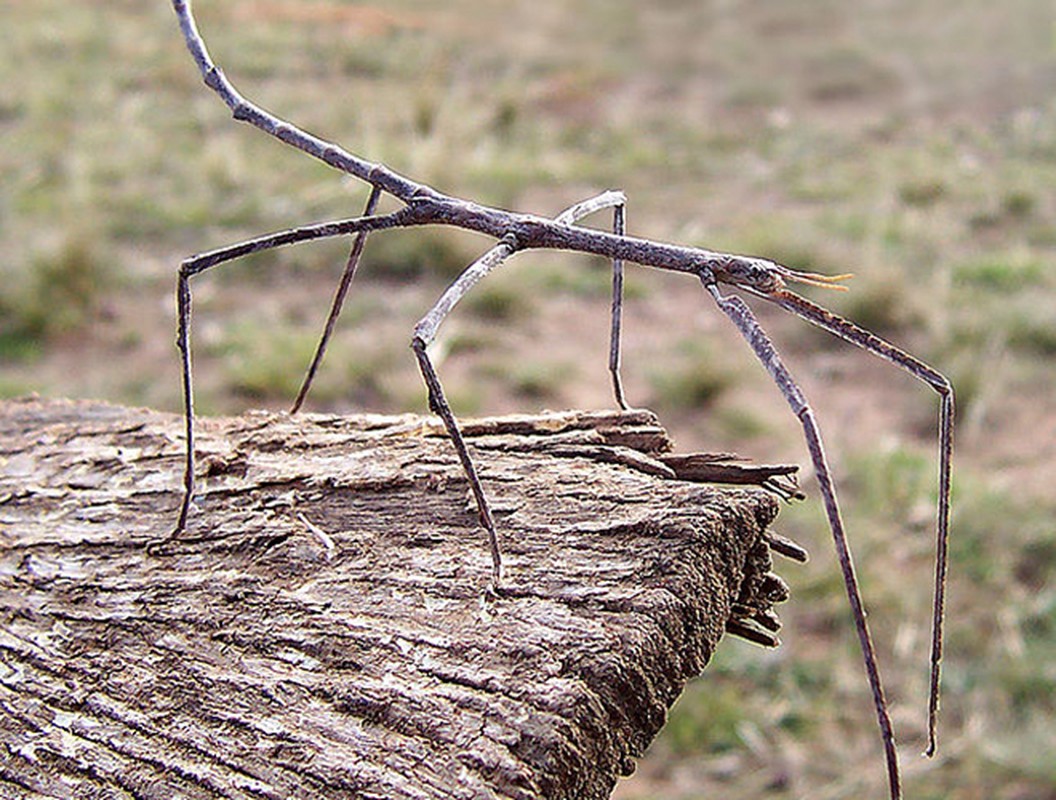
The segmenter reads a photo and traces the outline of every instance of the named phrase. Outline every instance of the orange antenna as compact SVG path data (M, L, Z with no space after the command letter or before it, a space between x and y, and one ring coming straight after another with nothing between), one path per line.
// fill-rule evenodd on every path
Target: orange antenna
M790 270L782 276L787 279L796 282L816 286L822 288L840 291L848 291L848 287L839 284L843 281L853 278L853 273L848 273L836 275L829 275L807 272L802 272Z

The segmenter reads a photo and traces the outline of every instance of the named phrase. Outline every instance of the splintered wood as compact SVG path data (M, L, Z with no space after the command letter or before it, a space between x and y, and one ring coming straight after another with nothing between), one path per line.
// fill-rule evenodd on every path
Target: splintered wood
M500 519L509 575L501 598L483 595L490 565L464 474L441 426L433 418L264 414L202 421L198 449L207 471L186 537L161 546L180 498L181 422L175 415L98 404L25 400L0 405L0 795L274 798L605 798L655 736L686 681L701 672L727 628L764 642L777 621L770 607L788 594L771 569L768 526L778 510L774 495L756 487L721 488L679 479L664 461L671 443L649 412L567 413L468 421L465 430Z

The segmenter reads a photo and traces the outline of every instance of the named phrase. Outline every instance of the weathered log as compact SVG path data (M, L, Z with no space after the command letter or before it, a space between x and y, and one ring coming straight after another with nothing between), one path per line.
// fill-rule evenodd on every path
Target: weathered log
M660 458L670 443L651 413L569 413L469 421L464 428L497 513L507 568L507 590L498 598L483 594L490 563L464 477L441 426L431 418L253 413L237 418L200 420L203 479L189 529L179 541L150 547L170 531L180 494L180 420L173 415L100 403L27 400L0 402L0 797L291 798L605 798L655 736L686 681L701 672L726 628L765 640L784 586L772 573L765 529L777 512L773 496L760 488L719 488L683 480Z

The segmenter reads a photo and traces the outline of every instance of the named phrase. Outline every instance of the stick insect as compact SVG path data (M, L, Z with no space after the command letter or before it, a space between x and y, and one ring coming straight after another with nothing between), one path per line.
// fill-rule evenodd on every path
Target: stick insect
M426 385L430 409L441 418L466 474L486 536L491 559L491 588L501 592L503 556L486 492L427 350L455 305L481 280L517 253L531 249L561 250L604 256L612 261L613 283L609 368L616 404L628 409L620 377L620 354L623 269L625 262L696 276L719 309L729 318L773 380L800 423L820 489L852 613L880 730L891 799L902 797L900 770L893 729L859 585L817 419L804 395L746 301L723 291L726 286L777 306L898 367L932 388L940 398L938 501L926 756L936 753L949 526L954 397L952 385L941 373L882 338L788 290L788 284L797 283L842 290L847 275L828 276L794 270L766 259L722 253L629 236L625 231L625 196L611 190L577 204L551 219L488 207L446 194L401 175L382 164L369 162L274 115L243 97L214 63L199 32L189 0L172 0L186 45L206 85L218 95L236 118L373 187L361 216L288 229L188 258L180 266L177 288L178 333L185 412L186 450L182 500L177 521L168 539L180 537L186 526L195 488L194 417L190 332L192 278L218 265L255 252L329 237L354 236L353 244L321 338L292 410L299 410L307 395L371 232L428 225L449 225L484 234L497 242L458 276L414 329L411 346ZM585 217L609 208L614 213L611 233L579 226ZM375 211L383 194L403 204L396 211L380 214Z

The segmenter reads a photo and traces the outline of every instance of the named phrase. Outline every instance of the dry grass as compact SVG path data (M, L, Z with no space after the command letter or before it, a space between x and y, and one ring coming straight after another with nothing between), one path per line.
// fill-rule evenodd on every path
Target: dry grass
M201 2L202 22L218 58L245 92L307 127L450 192L545 215L604 187L625 189L632 232L775 257L798 267L859 273L850 295L820 297L948 369L962 390L943 751L933 763L921 760L933 469L934 398L885 366L807 333L799 323L765 312L819 410L841 484L902 739L911 797L1028 800L1054 797L1056 564L1050 479L1056 470L1056 317L1056 105L1051 97L1056 40L1049 0L873 4L584 0L574 3L388 2L371 6L318 2ZM0 392L102 397L178 409L171 294L176 262L189 253L290 224L357 213L363 189L233 122L193 74L166 2L63 3L43 0L0 5L7 42L0 52ZM771 654L730 642L685 697L637 776L619 787L619 798L858 797L884 794L879 749L845 604L818 509L812 503L786 509L781 528L811 546L814 562L782 569L794 587L783 648ZM498 412L545 404L607 406L605 273L590 261L536 254L513 261L495 287L447 324L442 371L461 409ZM804 460L795 425L744 347L694 288L671 276L632 271L625 358L629 398L657 405L685 448L736 449L764 460ZM198 381L207 411L287 405L343 260L342 246L319 244L255 259L197 284ZM407 341L414 322L482 241L441 234L373 242L313 406L340 410L425 408Z

